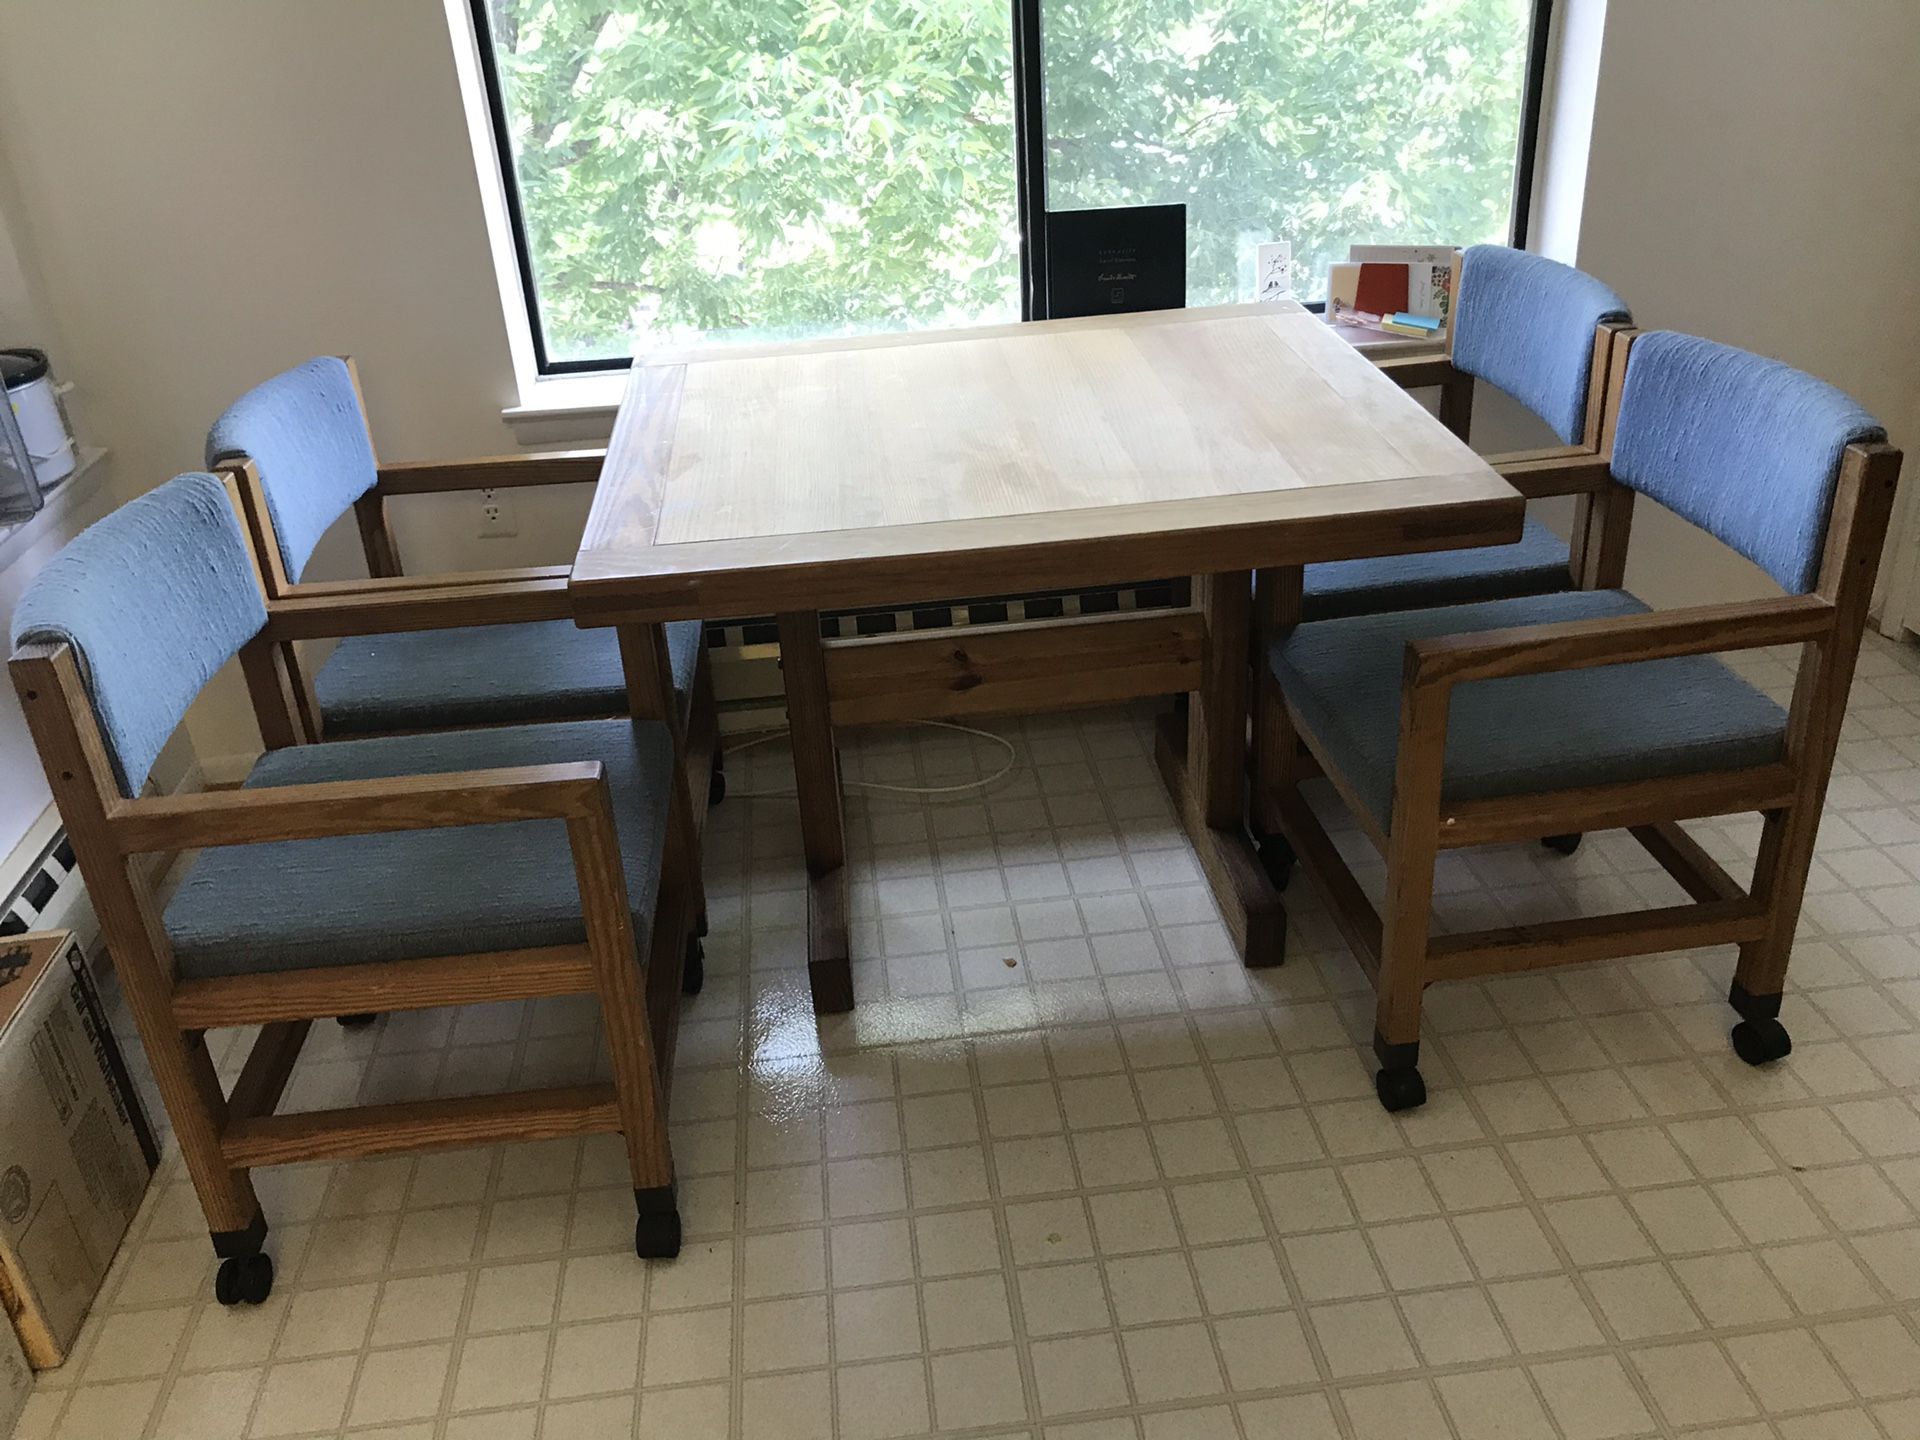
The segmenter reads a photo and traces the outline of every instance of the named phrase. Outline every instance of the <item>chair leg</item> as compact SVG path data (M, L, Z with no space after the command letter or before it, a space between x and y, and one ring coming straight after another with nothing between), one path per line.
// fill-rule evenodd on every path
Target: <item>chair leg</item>
M1386 891L1383 911L1374 1046L1381 1068L1376 1077L1377 1096L1389 1113L1413 1108L1425 1103L1426 1089L1418 1070L1421 1005L1425 983L1435 866L1437 861L1448 698L1446 689L1409 684L1403 696L1396 761L1394 803L1388 829Z
M636 1203L636 1253L643 1258L672 1258L680 1252L681 1230L668 1137L665 1095L639 966L610 800L603 782L596 805L567 823L612 1069ZM656 924L681 912L677 904L656 906Z
M1768 907L1768 928L1760 938L1741 945L1728 999L1741 1018L1729 1036L1738 1057L1753 1066L1784 1058L1791 1050L1791 1037L1779 1020L1786 975L1812 853L1813 826L1795 824L1795 809L1768 812L1764 820L1752 894Z
M1383 919L1381 960L1377 980L1376 1025L1373 1044L1380 1068L1376 1076L1376 1092L1382 1106L1391 1113L1419 1107L1427 1098L1424 1080L1419 1071L1420 1027L1436 850L1432 833L1413 837L1396 830L1389 839L1387 907Z
M269 1229L247 1170L229 1167L218 1140L226 1122L226 1104L204 1037L198 1032L175 1032L170 1036L142 1037L162 1088L167 1110L208 1224L211 1243L221 1262L216 1273L215 1296L221 1305L258 1304L267 1299L273 1284L273 1263L263 1250Z

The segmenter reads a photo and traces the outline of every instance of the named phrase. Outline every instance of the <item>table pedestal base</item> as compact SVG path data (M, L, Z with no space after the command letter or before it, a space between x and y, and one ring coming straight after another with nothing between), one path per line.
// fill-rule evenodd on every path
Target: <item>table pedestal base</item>
M1170 713L1157 718L1155 758L1178 815L1188 834L1230 934L1249 969L1279 965L1285 958L1286 914L1282 897L1274 886L1244 829L1207 825L1191 786L1186 717Z
M815 1015L851 1012L855 1004L850 962L847 919L848 905L846 867L840 866L823 875L808 877L808 974Z

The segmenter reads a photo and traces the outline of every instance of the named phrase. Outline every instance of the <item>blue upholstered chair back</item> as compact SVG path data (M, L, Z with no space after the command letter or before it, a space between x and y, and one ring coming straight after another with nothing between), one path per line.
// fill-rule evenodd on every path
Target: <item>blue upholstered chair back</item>
M224 484L211 475L185 473L101 519L64 547L31 582L12 614L12 643L67 642L75 650L122 794L132 799L145 781L159 752L205 684L265 624L266 610L245 540Z
M1780 362L1707 340L1670 332L1650 332L1637 337L1630 354L1611 462L1614 477L1706 530L1767 571L1789 593L1807 593L1816 581L1842 453L1850 443L1885 440L1885 431L1863 408L1834 387Z
M1584 433L1595 330L1602 322L1630 320L1624 300L1602 282L1558 262L1504 246L1479 245L1464 252L1452 356L1455 367L1497 387L1545 421L1565 444L1579 444Z
M343 360L321 356L272 378L242 396L215 422L206 441L208 466L245 454L256 462L288 578L298 581L322 533L377 482L376 461L351 372Z

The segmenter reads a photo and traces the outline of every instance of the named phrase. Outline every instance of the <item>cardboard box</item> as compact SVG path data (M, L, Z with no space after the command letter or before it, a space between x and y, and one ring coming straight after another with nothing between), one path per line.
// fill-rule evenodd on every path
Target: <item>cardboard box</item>
M0 939L0 1297L32 1367L43 1370L63 1363L143 1196L157 1160L154 1141L77 945L63 932Z
M0 1436L11 1436L32 1392L33 1386L33 1373L17 1338L10 1327L0 1326Z

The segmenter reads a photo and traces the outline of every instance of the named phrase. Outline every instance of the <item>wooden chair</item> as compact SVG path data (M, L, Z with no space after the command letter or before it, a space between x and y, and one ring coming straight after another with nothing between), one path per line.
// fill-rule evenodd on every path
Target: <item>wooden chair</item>
M1571 267L1501 245L1470 248L1456 260L1454 316L1445 353L1379 360L1382 371L1406 388L1440 388L1439 418L1464 441L1469 435L1475 381L1483 380L1506 393L1553 430L1562 446L1492 455L1488 462L1529 500L1577 496L1571 546L1530 515L1515 545L1341 561L1262 573L1257 583L1256 651L1268 637L1302 623L1350 616L1622 585L1634 492L1612 480L1602 450L1616 348L1632 330L1626 303L1603 283ZM1264 868L1284 888L1297 858L1273 819L1256 804L1253 831ZM1278 731L1285 723L1256 686L1254 728ZM1579 848L1579 833L1543 836L1542 845L1564 856Z
M255 656L276 642L228 485L204 474L180 476L95 524L45 567L19 602L13 621L12 677L221 1259L214 1290L222 1304L264 1300L273 1282L252 1167L618 1130L624 1135L638 1210L635 1250L644 1257L677 1254L681 1232L665 1120L683 955L695 905L674 874L668 814L675 754L669 725L618 718L307 744L268 751L239 791L142 799L151 763L207 679L240 649ZM285 1114L275 1113L312 1019L356 1012L507 1001L566 994L597 995L610 1057L611 1081L520 1092ZM261 1027L231 1092L223 1095L202 1032L220 1026ZM163 910L137 861L149 853L200 851ZM651 670L650 704L663 713L673 704L664 668Z
M1297 849L1377 993L1378 1094L1389 1111L1421 1104L1426 1092L1417 1068L1422 990L1432 982L1679 949L1735 943L1740 953L1728 998L1741 1019L1731 1036L1739 1057L1755 1065L1787 1055L1791 1043L1778 1018L1788 957L1901 460L1874 421L1837 390L1779 363L1691 337L1651 332L1621 342L1607 439L1613 480L1665 505L1764 567L1787 593L1783 598L1654 613L1622 590L1589 590L1303 624L1273 638L1260 681L1273 722L1256 735L1255 795ZM1627 827L1690 897L1689 904L1437 937L1429 933L1435 861L1441 850L1606 827ZM1385 913L1376 912L1301 793L1296 733L1386 861ZM1678 822L1754 810L1765 817L1755 874L1744 890ZM1713 657L1718 653L1792 644L1803 648L1790 708L1783 710Z
M1335 562L1305 567L1299 613L1304 621L1620 584L1632 495L1610 484L1598 453L1613 344L1631 322L1625 302L1603 283L1571 267L1509 247L1485 245L1466 250L1457 267L1454 315L1445 354L1382 359L1379 368L1407 388L1439 387L1441 421L1463 439L1468 438L1476 378L1502 390L1555 431L1561 446L1489 456L1489 462L1530 500L1572 494L1579 496L1572 548L1531 516L1516 545Z
M265 737L270 748L306 740L624 714L628 705L625 670L613 632L573 626L567 604L565 566L405 577L387 512L388 499L399 496L597 481L605 450L393 464L376 458L352 360L322 356L268 380L236 401L214 424L207 441L208 466L234 475L270 600L282 606L290 627L314 612L325 612L328 636L348 636L311 676L293 642L276 642L275 668L285 672L295 701L290 724ZM693 794L718 804L724 781L700 621L665 627ZM370 579L344 582L301 582L318 539L350 508L355 512Z

